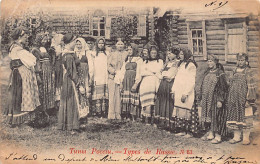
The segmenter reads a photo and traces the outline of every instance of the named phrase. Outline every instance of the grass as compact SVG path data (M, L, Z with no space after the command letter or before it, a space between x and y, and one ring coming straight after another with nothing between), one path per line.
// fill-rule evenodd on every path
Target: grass
M182 137L177 137L172 134L154 127L145 125L138 122L129 122L111 121L106 119L90 118L84 128L81 128L82 132L73 135L66 131L61 131L56 129L57 125L57 117L54 115L50 117L50 125L43 128L33 128L27 125L22 125L18 127L12 128L5 124L3 116L1 116L1 122L0 145L8 147L14 144L18 147L24 148L30 152L41 153L63 151L69 152L69 148L85 149L90 152L92 148L105 150L109 149L114 151L118 150L122 150L125 148L144 151L148 148L155 154L156 149L181 151L179 150L192 150L193 154L197 155L204 154L217 157L230 154L236 150L241 149L245 149L247 150L238 154L242 157L245 154L253 154L259 152L259 145L252 144L247 146L244 146L240 144L234 145L224 142L220 144L214 145L209 142L196 138L187 139ZM7 76L1 76L0 83L1 81L1 109L6 108L6 97L8 80ZM2 70L9 70L2 67ZM258 132L253 135L258 134L260 133Z

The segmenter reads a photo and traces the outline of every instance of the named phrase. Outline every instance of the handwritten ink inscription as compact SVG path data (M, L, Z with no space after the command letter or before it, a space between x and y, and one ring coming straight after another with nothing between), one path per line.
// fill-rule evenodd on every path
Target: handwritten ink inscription
M147 151L151 151L147 149L144 153L133 153L129 148L130 153L123 153L129 149L125 149L121 154L126 154L126 157L119 157L112 154L101 155L94 155L90 153L84 154L79 154L69 153L69 155L64 154L60 154L54 157L39 155L35 154L31 155L24 154L20 155L20 154L14 152L9 154L4 160L21 161L41 161L45 163L53 162L62 163L80 163L78 162L84 163L96 161L115 163L119 162L122 163L122 162L126 163L130 162L130 163L134 162L159 163L172 163L176 164L183 163L208 163L213 164L222 163L226 164L237 163L248 163L255 164L258 162L247 159L243 157L227 156L223 155L219 157L206 156L206 157L194 155L188 155L190 156L176 154L172 156L173 152L165 151L168 154L163 153L160 149L156 150L158 151L153 153L157 155L147 155ZM158 153L159 150L162 153Z
M227 1L220 1L217 0L213 1L209 3L205 4L205 7L212 8L212 10L216 10L224 6L229 2Z

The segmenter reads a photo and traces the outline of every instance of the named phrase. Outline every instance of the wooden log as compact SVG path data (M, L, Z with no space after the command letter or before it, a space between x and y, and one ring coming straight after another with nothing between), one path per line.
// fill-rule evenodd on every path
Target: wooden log
M259 26L249 26L248 29L248 31L259 31Z
M251 56L252 57L260 57L259 52L247 52L247 53L250 59Z
M185 31L178 31L178 35L187 35L187 30Z
M178 38L176 37L172 37L170 40L174 42L174 41L177 42L178 42Z
M224 30L224 26L206 26L206 30L212 31L213 30Z
M259 66L259 62L253 62L255 61L250 62L249 60L249 63L250 67L254 68L258 68Z
M179 32L179 30L182 31L187 30L187 26L180 26L177 28Z
M187 40L188 38L188 36L186 35L178 35L178 39L181 40Z
M179 42L177 41L172 42L173 45L178 45Z
M176 29L172 29L169 31L176 33L179 31Z
M178 26L187 26L187 23L185 22L178 22L178 24L177 22Z
M207 45L225 45L225 40L209 40L208 42L207 40Z
M257 41L248 41L248 47L259 47L260 43Z
M250 15L249 20L252 21L250 20L254 21L258 20L258 16L256 15Z
M223 26L224 28L224 25L222 21L217 21L213 20L215 21L206 21L206 26Z
M172 23L171 28L177 29L178 25L177 24L173 24Z
M259 35L251 35L249 36L248 37L248 41L259 41Z
M259 21L249 21L249 26L259 26Z
M186 40L178 40L179 44L188 44L188 39Z
M208 45L207 48L209 50L225 50L225 46L221 45Z
M208 50L210 49L207 50L208 54L222 55L225 55L225 50Z
M225 35L221 34L219 35L206 35L206 39L209 40L225 40Z
M225 31L223 30L214 30L210 31L206 31L206 34L209 35L218 35L225 34Z
M234 29L239 28L243 28L243 23L242 22L240 23L236 23L228 24L228 29Z
M178 45L180 47L188 47L188 43L186 44L181 44L179 40Z
M170 35L172 37L176 37L177 39L178 34L173 32L171 32Z
M259 52L259 47L248 47L248 51L251 52Z
M248 35L251 36L259 36L259 31L248 31Z

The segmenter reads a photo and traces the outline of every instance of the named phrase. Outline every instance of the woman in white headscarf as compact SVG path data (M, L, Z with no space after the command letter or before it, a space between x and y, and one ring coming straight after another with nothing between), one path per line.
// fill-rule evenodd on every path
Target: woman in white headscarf
M80 86L78 89L79 97L80 108L79 109L79 114L80 118L85 118L84 121L85 123L86 121L86 116L88 115L89 111L89 101L88 99L90 94L89 79L89 67L87 53L88 48L86 43L84 39L82 38L77 38L75 43L76 43L75 49L74 50L76 55L80 62L80 64L78 68L77 66L78 70Z

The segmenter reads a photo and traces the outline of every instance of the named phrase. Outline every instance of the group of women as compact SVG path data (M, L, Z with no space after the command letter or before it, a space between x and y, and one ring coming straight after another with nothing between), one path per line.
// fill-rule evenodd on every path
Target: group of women
M57 128L61 130L68 130L75 134L81 126L85 126L89 116L103 118L107 118L111 120L137 120L173 133L177 136L188 138L198 135L203 128L207 133L200 139L209 140L214 144L220 143L227 135L229 129L233 129L235 135L229 142L233 144L240 142L243 132L243 144L250 144L249 136L253 121L252 117L253 113L252 106L256 98L256 85L248 61L248 56L244 54L237 54L237 66L231 80L227 80L223 67L219 62L217 57L213 55L208 55L208 67L203 76L201 82L199 91L195 91L195 81L198 64L193 60L192 52L186 48L172 48L167 50L165 60L160 59L158 46L153 42L149 42L142 48L142 52L138 54L138 45L133 43L126 46L123 41L119 39L116 44L116 51L106 51L106 41L103 37L96 40L96 47L91 46L82 38L77 38L72 34L55 34L51 40L40 34L36 35L35 46L29 51L24 48L27 35L23 29L16 29L12 36L14 41L10 49L11 66L12 72L10 78L9 93L9 105L6 112L9 124L20 124L33 118L37 110L42 111L48 115L46 111L58 105L58 123Z

